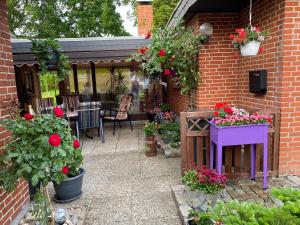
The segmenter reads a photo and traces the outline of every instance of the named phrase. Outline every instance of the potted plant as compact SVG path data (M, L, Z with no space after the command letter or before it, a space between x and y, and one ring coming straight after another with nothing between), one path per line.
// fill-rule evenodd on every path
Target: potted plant
M158 126L158 130L159 130L163 141L164 141L165 144L173 143L174 147L176 144L176 143L180 142L180 127L179 123L172 121L169 122L161 124Z
M70 180L77 180L77 183L69 186L67 196L57 192L55 197L65 200L69 198L75 199L81 191L82 183L82 178L85 172L81 167L82 161L82 155L79 141L72 136L68 121L64 119L64 111L56 106L52 114L35 115L25 114L24 117L18 117L15 119L6 119L0 122L11 132L12 141L5 147L5 152L0 159L1 174L6 176L2 179L5 176L0 176L0 183L8 190L14 190L18 179L22 177L28 181L39 190L35 196L35 202L34 213L42 225L47 225L49 221L48 217L52 215L50 204L49 195L47 189L47 183L52 182L56 185L62 185Z
M191 202L197 202L197 205L193 205L194 208L203 211L207 211L208 207L213 207L218 199L220 199L220 191L224 189L227 181L226 175L218 174L215 171L208 169L204 166L193 166L193 168L185 172L182 178L182 182L188 187L191 192L189 195Z
M155 156L157 155L156 144L156 135L155 137L156 130L156 126L155 122L147 122L144 128L144 131L146 138L145 146L146 152L145 151L146 156L150 157Z
M261 49L259 45L267 39L267 32L263 32L258 28L250 25L245 28L242 28L236 29L234 34L230 34L230 37L235 48L240 48L241 55L244 56L254 56L258 54L258 53L262 51L262 47Z
M70 66L69 60L67 56L62 53L62 50L60 45L58 41L53 39L35 39L37 40L32 40L32 51L38 62L39 63L40 73L42 75L46 74L49 68L54 67L58 72L58 76L59 80L64 80L68 74L68 73Z

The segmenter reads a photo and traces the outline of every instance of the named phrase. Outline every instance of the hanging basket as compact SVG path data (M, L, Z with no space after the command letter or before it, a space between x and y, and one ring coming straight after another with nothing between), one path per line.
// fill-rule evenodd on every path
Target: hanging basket
M255 41L251 41L246 44L240 47L241 55L244 56L256 56L258 54L261 42Z

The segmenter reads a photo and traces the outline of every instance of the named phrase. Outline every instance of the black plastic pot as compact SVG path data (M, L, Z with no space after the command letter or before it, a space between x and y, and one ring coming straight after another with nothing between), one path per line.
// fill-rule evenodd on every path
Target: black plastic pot
M34 198L34 196L38 191L40 187L41 183L40 181L36 186L33 186L31 181L29 181L28 184L29 192L30 196L30 200L33 200Z
M61 183L62 184L58 184L55 182L53 182L56 195L55 193L55 196L53 198L54 201L61 203L69 202L79 198L82 192L83 177L85 173L85 170L82 168L80 168L80 173L79 175L75 177L69 178Z
M49 67L53 66L57 66L59 62L59 53L56 51L50 50L50 53L51 57L46 63L47 66Z

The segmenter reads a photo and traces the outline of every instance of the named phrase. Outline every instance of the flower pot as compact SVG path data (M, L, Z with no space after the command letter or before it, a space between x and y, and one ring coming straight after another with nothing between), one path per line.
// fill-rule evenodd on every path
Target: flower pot
M57 66L59 62L59 55L57 51L50 50L50 53L51 57L46 63L47 66L50 67Z
M80 174L74 177L68 179L59 184L53 181L55 192L56 193L53 199L54 201L62 203L69 202L79 198L82 192L83 177L85 173L85 170L82 168L80 168Z
M243 56L256 56L258 53L260 46L261 42L255 41L251 41L246 44L241 46L240 49L242 57Z
M187 193L188 201L187 203L191 205L194 208L202 211L205 212L207 211L209 207L214 207L218 199L221 199L221 192L214 194L207 194L200 190L197 190L193 191L188 191Z
M146 153L145 151L146 156L151 157L156 156L157 154L156 145L156 143L157 145L155 136L148 136L145 141L145 145Z

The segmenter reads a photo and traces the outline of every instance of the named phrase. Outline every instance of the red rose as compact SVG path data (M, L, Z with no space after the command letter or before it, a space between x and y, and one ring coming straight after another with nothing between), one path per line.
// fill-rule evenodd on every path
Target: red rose
M64 111L59 107L55 107L53 110L56 117L64 117Z
M140 54L144 55L146 53L146 49L144 48L140 48L139 51Z
M69 167L68 166L64 166L61 171L63 174L67 175L69 172Z
M159 56L162 57L163 57L167 54L166 53L164 49L161 49L159 52Z
M151 37L151 33L149 31L145 37L145 39L150 39Z
M31 113L26 113L24 116L25 120L30 120L34 118L33 115L29 114Z
M61 144L61 140L59 135L55 133L51 135L48 140L48 143L52 146L56 147L60 145Z
M233 112L234 111L230 108L224 108L224 112L226 112L228 114L232 114Z
M216 111L214 113L215 118L216 117L217 117L219 113Z
M230 39L234 39L235 35L234 37L234 34L230 34L229 37Z
M80 143L78 139L75 139L73 142L73 146L76 150L77 149L80 147Z
M164 71L164 75L168 76L169 74L170 76L171 72L169 69L165 69Z

